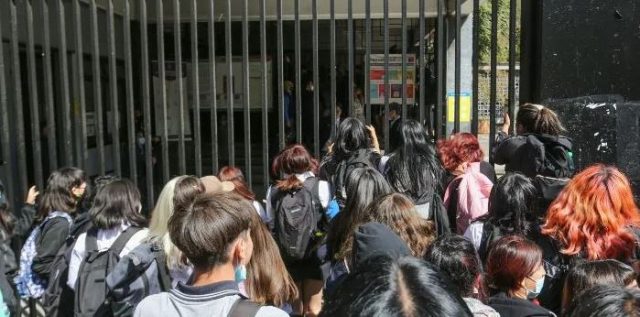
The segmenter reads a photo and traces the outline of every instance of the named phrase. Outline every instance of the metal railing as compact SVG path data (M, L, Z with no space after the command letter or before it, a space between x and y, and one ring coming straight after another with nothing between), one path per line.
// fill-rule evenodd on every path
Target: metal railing
M23 197L30 183L42 188L50 171L64 165L77 165L95 175L115 173L135 180L142 190L150 207L159 188L173 176L187 173L199 175L215 172L225 163L243 168L247 181L257 189L269 182L270 157L289 142L305 142L316 156L322 155L324 129L335 131L338 96L346 95L345 113L354 113L354 83L363 78L363 101L367 123L374 123L380 115L385 148L389 147L389 122L387 118L391 105L390 54L401 55L401 118L414 118L426 124L437 139L465 129L478 133L478 91L480 8L481 0L354 0L321 2L317 0L192 0L188 1L170 0L2 0L0 20L0 114L2 157L2 177L12 197ZM498 18L500 0L492 0L491 28L490 143L496 133ZM513 116L517 95L515 91L517 0L510 0L508 112ZM372 106L371 54L384 54L383 103ZM471 84L470 126L461 126L464 110L461 95L465 82ZM400 20L401 36L399 49L391 47L390 20ZM295 108L294 125L287 126L285 108ZM303 78L313 83L312 96L306 99ZM472 41L464 42L465 22L472 26ZM341 84L337 68L346 65L346 86ZM454 66L453 85L447 82L447 64ZM453 98L453 118L447 118L447 98ZM357 34L364 34L364 50L356 48ZM463 59L473 59L470 73L461 67ZM373 32L374 20L382 20L382 34ZM238 86L233 75L239 64L242 70ZM287 92L286 80L294 81L295 93ZM175 91L167 87L170 75L175 75ZM407 66L409 54L415 55L416 66ZM364 20L364 30L356 30L355 20ZM374 49L374 40L383 42L383 50ZM407 81L409 71L417 75L417 80ZM338 22L346 20L346 30L339 30ZM188 61L190 77L182 78ZM346 32L346 44L342 40L340 31ZM207 100L200 99L206 87ZM462 54L469 47L473 55ZM406 91L412 90L412 104ZM311 54L311 63L302 63ZM304 31L310 23L311 35ZM187 105L186 94L192 97ZM174 107L178 118L172 117Z

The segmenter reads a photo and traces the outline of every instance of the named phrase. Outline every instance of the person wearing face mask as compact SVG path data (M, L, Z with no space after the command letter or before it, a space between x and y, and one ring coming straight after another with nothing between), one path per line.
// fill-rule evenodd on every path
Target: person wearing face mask
M510 235L501 238L494 243L490 252L486 263L487 271L487 284L491 296L487 303L503 317L537 317L556 316L554 313L538 305L536 299L544 286L546 273L543 266L542 257L542 250L535 243L521 236Z
M40 298L46 289L48 277L51 272L53 262L69 234L73 223L73 217L80 201L84 195L87 184L84 171L71 167L67 167L54 171L49 178L36 217L37 225L30 234L22 249L20 260L20 270L14 281L22 298Z
M174 201L174 212L168 223L170 237L173 242L193 265L193 275L187 283L180 283L172 290L147 297L137 306L133 316L161 316L165 317L184 316L237 316L282 317L289 316L283 310L270 306L262 306L248 301L238 288L238 283L246 279L246 266L250 261L253 251L253 244L250 231L251 213L255 212L249 203L232 193L223 193L209 194L202 191L194 191L193 196Z

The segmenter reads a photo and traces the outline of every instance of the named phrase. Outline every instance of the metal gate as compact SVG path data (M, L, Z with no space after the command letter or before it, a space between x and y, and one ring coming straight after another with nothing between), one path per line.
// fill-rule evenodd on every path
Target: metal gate
M75 164L94 176L112 172L136 180L150 207L160 187L174 175L215 173L222 165L238 165L256 192L261 193L269 180L270 158L289 142L304 142L317 157L322 154L324 141L335 131L337 104L343 104L344 113L351 114L362 103L366 122L379 125L387 148L389 139L387 115L394 100L401 106L401 116L422 121L438 139L453 132L468 130L478 134L480 121L489 123L488 143L494 139L500 102L513 115L516 102L518 0L395 0L188 0L0 0L0 112L2 169L0 174L13 200L22 198L31 183L42 189L52 169ZM508 49L505 97L499 97L498 49L499 35L506 32ZM499 30L499 13L506 10L509 30ZM482 43L489 48L490 60L483 66L481 60ZM487 78L488 90L480 83ZM488 120L482 121L483 111L488 114Z

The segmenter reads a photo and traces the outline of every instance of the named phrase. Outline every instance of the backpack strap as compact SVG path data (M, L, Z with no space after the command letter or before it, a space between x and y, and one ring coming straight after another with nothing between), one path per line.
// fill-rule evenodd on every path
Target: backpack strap
M262 306L245 298L241 298L236 300L229 312L228 317L252 317L256 316L258 312L261 307Z
M170 274L167 267L166 259L166 255L163 249L158 246L154 244L152 248L158 269L159 280L161 284L161 289L166 292L172 288L172 284Z
M142 229L138 227L130 226L125 230L121 233L109 249L113 251L115 254L119 255L133 235L134 235Z

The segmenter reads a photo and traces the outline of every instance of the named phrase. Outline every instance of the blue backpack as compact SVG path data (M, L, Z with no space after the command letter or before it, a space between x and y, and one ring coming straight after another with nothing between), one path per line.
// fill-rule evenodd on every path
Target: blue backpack
M71 227L73 220L67 213L56 211L50 213L41 224L33 229L25 243L21 251L20 260L20 269L18 274L14 280L18 293L21 298L40 298L45 292L47 285L47 280L40 277L32 270L33 261L37 254L36 251L36 242L44 226L49 220L57 217L61 217L67 220Z

